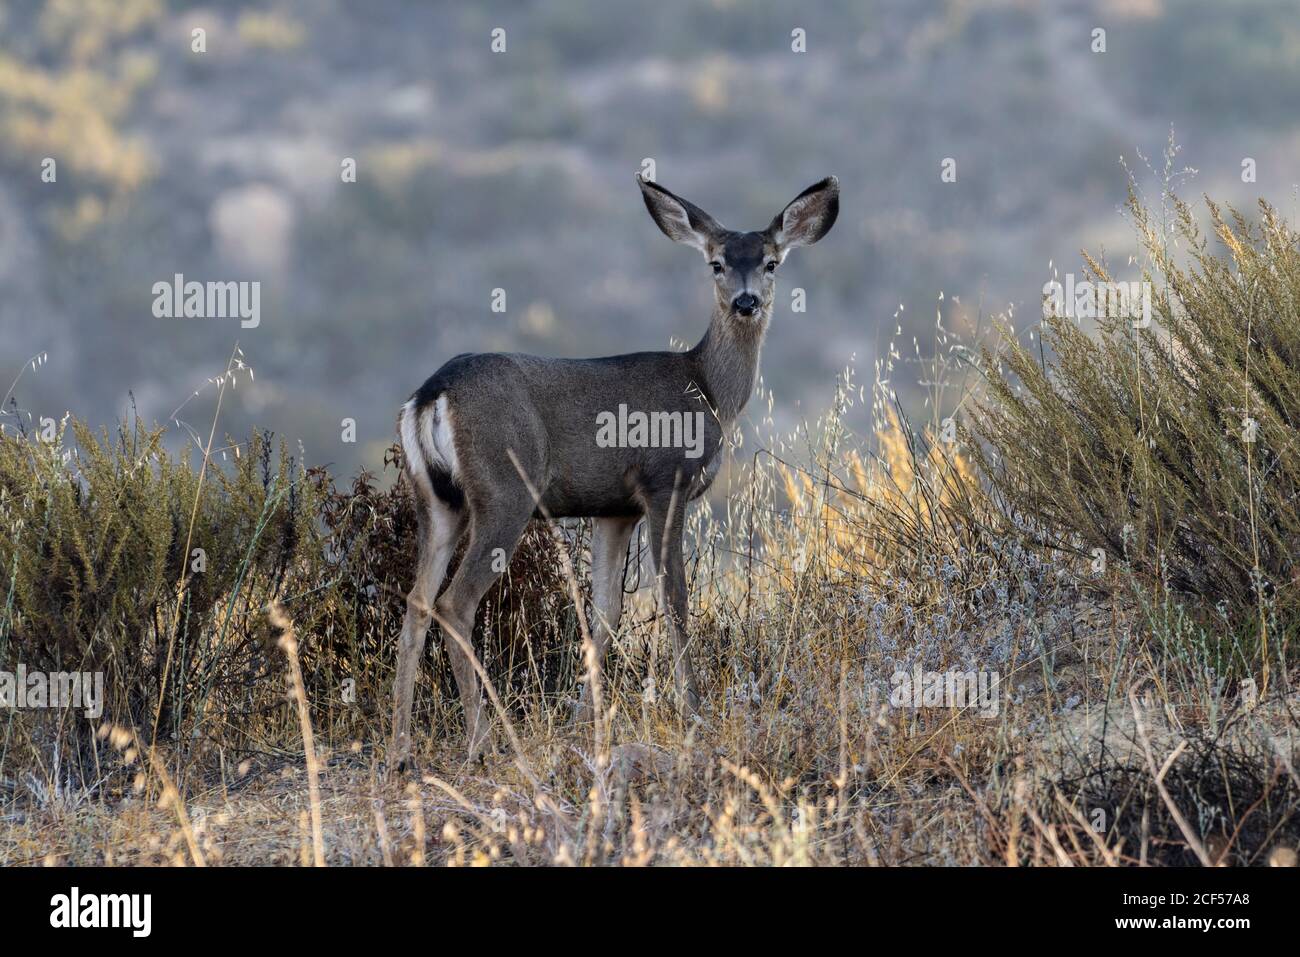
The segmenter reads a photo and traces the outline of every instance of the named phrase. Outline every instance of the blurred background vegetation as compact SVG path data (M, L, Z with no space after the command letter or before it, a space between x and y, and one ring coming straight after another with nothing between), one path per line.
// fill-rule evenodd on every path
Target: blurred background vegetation
M1300 242L1295 187L1300 31L1292 0L847 0L806 7L769 0L443 4L53 0L0 6L0 389L14 379L0 442L0 662L15 646L31 666L104 670L113 733L59 711L9 721L0 752L0 860L151 860L174 847L76 812L147 786L127 756L104 776L101 742L160 741L180 790L280 773L301 747L266 606L280 600L298 627L311 716L327 752L359 754L343 794L371 791L415 533L410 501L395 488L394 413L407 394L454 353L495 348L587 356L694 341L705 326L711 287L699 257L667 242L646 218L632 175L650 157L660 180L740 229L763 225L802 187L832 171L842 179L841 220L826 242L785 266L751 435L716 486L727 505L690 516L694 646L715 719L682 732L659 688L668 674L651 601L634 601L606 675L613 741L723 757L754 769L800 811L760 859L780 862L797 842L834 861L1039 862L1045 843L1020 827L1026 808L1066 829L1081 808L1118 807L1104 842L1067 829L1078 857L1188 863L1193 855L1142 765L1106 744L1111 722L1151 676L1190 756L1167 779L1218 859L1248 864L1296 846L1297 793L1272 753L1294 736L1293 677L1300 596L1297 547ZM556 733L579 675L577 621L555 543L536 527L480 610L475 644L546 783L542 791L470 779L468 794L516 792L527 812L577 807L603 856L643 844L639 815L603 819L588 760ZM754 861L753 822L785 823L704 763L681 762L645 804L653 838L706 860ZM889 674L948 662L1014 676L998 725L883 707ZM1156 329L1040 321L1043 282L1066 273L1154 284ZM262 282L262 322L154 319L152 285L173 277ZM459 763L459 706L435 641L415 711L424 754ZM262 863L304 846L305 824L272 841L261 809L227 849ZM555 820L523 812L553 844L509 851L518 861L584 859ZM963 404L959 446L937 440L940 415ZM370 805L333 807L334 824L371 820ZM1052 790L1020 788L1022 759ZM375 860L369 835L339 859ZM791 288L807 289L807 313L790 311ZM1225 204L1179 204L1171 189ZM357 442L341 441L342 419L357 420ZM807 53L791 52L793 29L806 30ZM581 567L582 528L565 542ZM732 834L710 834L715 807Z
M0 10L0 326L4 365L16 375L27 356L48 352L49 364L23 380L14 398L27 414L114 424L129 411L160 422L215 370L237 339L258 379L229 397L222 424L235 435L265 427L302 444L307 463L378 470L401 400L442 362L459 351L505 349L586 356L695 341L705 324L710 292L700 261L666 242L646 219L632 177L644 158L656 160L658 178L736 228L758 227L807 183L836 172L844 189L840 226L825 245L787 265L763 371L787 425L826 404L830 379L851 357L867 370L892 339L931 338L935 300L944 292L944 322L960 334L1009 307L1035 321L1048 268L1079 271L1081 247L1101 251L1121 280L1138 278L1126 264L1134 233L1119 213L1139 150L1156 158L1173 127L1201 191L1246 208L1262 194L1293 220L1300 29L1291 0L850 0L798 6L767 0L446 4L141 0L52 0L7 3ZM236 320L156 320L151 285L179 272L189 278L262 281L262 325L242 330ZM920 375L897 376L905 406L921 402ZM807 313L791 313L789 290L808 289ZM211 394L187 407L198 423L211 414ZM1256 159L1258 182L1241 183L1241 160ZM57 159L58 182L41 182L43 158ZM358 421L356 444L341 441L341 419ZM957 160L957 182L940 182L943 158ZM1092 53L1092 28L1106 28L1107 52ZM357 183L341 182L343 158L357 160ZM506 289L507 312L490 311L492 289ZM191 52L193 28L206 29L207 53ZM491 52L490 32L506 29L506 53ZM794 28L806 30L807 53L791 52Z

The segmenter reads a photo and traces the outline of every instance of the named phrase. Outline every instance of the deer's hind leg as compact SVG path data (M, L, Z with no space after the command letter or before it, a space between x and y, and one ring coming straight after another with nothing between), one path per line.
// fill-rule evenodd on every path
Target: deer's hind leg
M469 760L474 762L482 753L488 737L488 716L484 713L482 689L474 663L471 638L479 601L509 564L533 511L533 498L523 495L483 495L470 504L469 542L448 588L435 603L434 612L445 634L445 644L464 709Z
M454 508L435 496L417 493L418 535L419 556L414 583L407 596L405 617L399 641L398 658L394 690L394 707L388 763L391 770L405 770L410 758L410 726L415 679L418 672L429 626L434 613L434 603L450 560L465 530L467 517L464 508Z

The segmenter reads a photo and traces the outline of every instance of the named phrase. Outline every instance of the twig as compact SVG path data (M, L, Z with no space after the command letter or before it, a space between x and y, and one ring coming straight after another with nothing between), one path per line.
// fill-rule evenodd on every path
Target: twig
M289 662L291 692L296 702L307 767L313 843L313 863L317 868L325 866L319 783L319 769L298 650L298 646L293 625L277 601L272 603L269 612L271 623L283 632L277 644L285 652Z
M181 554L181 571L176 586L176 599L164 665L159 685L159 695L151 732L151 745L156 744L159 725L181 612L181 599L185 585L192 541L204 481L211 456L212 448L227 381L231 374L239 348L236 344L218 389L216 406L195 489L184 549Z
M1143 747L1149 769L1154 779L1155 786L1192 850L1204 866L1209 867L1215 866L1202 843L1193 831L1164 784L1163 779L1176 760L1187 747L1187 740L1181 741L1164 763L1160 770L1156 770L1154 757L1137 701L1136 692L1143 682L1141 680L1129 689L1128 696L1135 721L1135 726Z
M1073 805L1066 801L1059 791L1054 790L1056 799L1084 830L1097 847L1109 867L1118 867L1118 861L1114 853L1106 844L1102 836L1097 833L1083 815Z

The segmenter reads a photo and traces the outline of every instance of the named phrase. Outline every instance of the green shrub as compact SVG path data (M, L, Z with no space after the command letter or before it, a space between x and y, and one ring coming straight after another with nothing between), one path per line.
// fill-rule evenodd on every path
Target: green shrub
M270 436L254 434L226 468L210 465L201 485L191 448L174 457L163 448L161 429L146 429L137 421L120 426L116 436L98 435L76 421L67 422L54 443L5 433L0 438L0 594L6 595L6 614L0 617L0 660L43 669L105 672L106 713L150 729L165 679L160 715L163 729L174 731L228 681L247 679L256 630L249 613L297 584L301 543L313 542L312 509L283 445L274 461ZM76 438L75 450L65 440L69 429Z
M1171 198L1171 224L1162 224L1131 194L1129 204L1148 262L1142 275L1153 287L1152 324L1140 329L1130 318L1100 317L1095 335L1064 315L1043 319L1041 351L1011 339L1004 355L982 354L991 392L972 417L971 431L981 441L982 466L1023 527L1053 546L1074 550L1085 560L1094 547L1127 564L1139 578L1191 599L1238 650L1236 664L1259 663L1284 650L1296 617L1296 560L1300 537L1300 434L1300 327L1295 306L1300 299L1300 238L1263 202L1258 223L1209 203L1214 233L1226 252L1217 255L1196 225L1190 206ZM1112 282L1106 268L1088 257L1089 279Z

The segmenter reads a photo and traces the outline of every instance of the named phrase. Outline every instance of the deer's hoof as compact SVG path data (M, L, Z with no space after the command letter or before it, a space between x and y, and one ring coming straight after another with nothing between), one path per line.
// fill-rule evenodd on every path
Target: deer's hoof
M593 717L593 710L591 704L584 699L577 702L574 706L571 715L569 723L570 728L576 730L591 724Z
M381 770L385 781L396 782L413 773L415 769L414 762L409 755L398 755L389 759Z
M684 716L692 716L700 714L702 699L697 689L693 687L688 687L683 696L683 710Z

